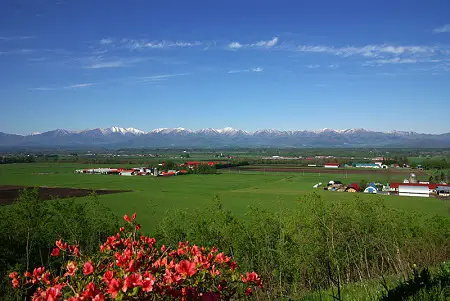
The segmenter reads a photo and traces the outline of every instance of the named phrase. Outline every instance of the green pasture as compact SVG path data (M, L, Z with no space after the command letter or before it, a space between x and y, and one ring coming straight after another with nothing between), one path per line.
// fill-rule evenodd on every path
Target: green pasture
M156 226L161 218L175 209L185 209L190 210L203 208L212 204L214 199L220 199L224 206L239 216L243 217L251 204L269 210L278 210L280 206L287 208L293 208L307 194L315 192L322 196L326 201L333 202L345 201L356 196L349 193L330 192L311 188L318 182L326 183L330 180L340 180L346 183L362 180L384 182L388 180L385 175L357 175L351 174L345 175L296 173L226 172L213 175L190 175L171 177L131 177L108 175L75 174L74 169L105 167L115 167L102 165L86 165L63 163L34 163L30 164L10 164L0 165L0 185L14 185L64 187L99 189L121 189L132 190L132 192L99 196L99 200L119 215L137 212L144 229L150 230ZM381 197L394 207L420 211L425 215L448 215L449 202L436 199L358 194L362 198L376 198ZM391 180L401 180L403 176L391 176Z

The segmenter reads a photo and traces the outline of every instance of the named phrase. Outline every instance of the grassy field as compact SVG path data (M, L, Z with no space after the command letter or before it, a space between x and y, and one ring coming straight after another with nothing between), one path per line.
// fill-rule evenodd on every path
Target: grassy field
M302 196L309 193L316 192L329 202L345 201L356 196L352 194L315 190L311 187L318 182L326 183L330 180L340 180L347 183L363 179L383 182L387 180L385 175L380 174L369 178L365 175L349 175L345 177L331 174L283 173L260 173L256 172L224 173L213 175L189 175L166 178L162 177L126 177L106 175L74 174L74 169L101 167L101 165L91 165L47 163L35 163L33 164L10 164L0 165L0 185L19 185L84 188L95 189L126 189L132 192L99 196L100 201L106 205L119 215L126 213L137 212L145 230L150 230L154 228L162 217L173 209L186 209L190 210L207 206L212 204L214 198L219 198L226 208L243 217L249 205L254 204L268 210L276 210L282 205L287 208L294 207L297 202L301 201ZM395 207L421 211L425 215L448 215L449 202L436 199L358 194L361 198L373 198L382 197L390 204ZM392 180L401 180L404 176L396 174Z

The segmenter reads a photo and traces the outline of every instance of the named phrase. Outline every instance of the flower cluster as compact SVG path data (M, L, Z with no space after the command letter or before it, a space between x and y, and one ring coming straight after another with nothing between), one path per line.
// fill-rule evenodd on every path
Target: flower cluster
M62 265L60 272L46 270L43 266L35 269L32 273L27 271L21 276L16 272L12 272L9 276L15 289L21 289L34 292L32 300L41 301L51 301L62 300L75 301L94 300L98 301L111 299L122 300L228 300L245 296L252 296L255 289L263 287L260 277L254 272L243 274L237 273L237 263L214 247L208 248L191 245L187 242L180 242L177 249L172 249L165 246L157 247L155 238L137 235L141 225L135 223L136 213L131 218L125 214L124 219L127 223L126 227L122 227L117 234L107 238L106 242L100 246L100 254L90 258L81 255L77 246L67 244L59 240L51 253Z

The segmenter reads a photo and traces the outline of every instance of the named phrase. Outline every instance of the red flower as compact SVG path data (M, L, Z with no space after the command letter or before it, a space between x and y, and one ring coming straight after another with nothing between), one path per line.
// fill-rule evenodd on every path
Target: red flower
M131 223L131 220L127 214L125 214L123 218L124 218L124 220L130 223Z
M94 268L91 263L91 261L90 263L89 261L84 264L83 272L85 276L87 276L93 273L94 269Z
M103 281L107 284L109 284L109 282L113 279L114 275L113 271L109 270L106 272L105 273L103 277Z
M235 261L231 261L233 262L230 262L230 268L233 272L234 271L237 269L237 263Z
M98 294L99 292L97 288L96 288L94 283L93 282L89 282L91 283L88 283L84 292L83 291L83 296L87 298L92 298Z
M12 272L9 274L9 278L13 279L16 278L17 278L18 274L17 272Z
M114 278L109 282L107 291L110 295L111 293L112 298L116 298L116 296L118 293L120 289L121 285L121 283L119 279Z
M139 224L137 224L135 228L137 229L135 230L137 230L141 229L141 225Z
M246 294L244 295L251 296L253 295L252 290L251 288L247 288L244 293Z
M195 263L187 260L183 260L178 264L176 266L176 271L180 274L187 277L193 276L196 272L196 270Z
M73 276L77 270L77 268L75 264L73 263L75 262L70 261L68 262L66 267L67 271L64 275L65 276Z
M125 230L125 228L124 227L120 227L119 231L122 232L126 231Z
M13 288L16 289L20 286L20 282L17 278L13 278L11 282L12 282Z
M148 272L145 272L144 274L144 278L142 284L142 288L144 292L149 292L153 290L153 284L154 284L156 279L153 275Z
M41 300L51 301L55 301L60 300L62 294L61 293L60 289L55 287L49 287L45 292L41 292L39 296L43 299ZM33 300L40 300L37 298Z
M62 242L61 238L60 240L56 241L56 243L55 243L58 248L62 250L66 250L67 246L67 243L62 243Z
M54 248L51 253L50 255L54 257L56 257L60 256L60 252L61 253L59 248Z
M98 294L91 300L96 301L105 301L105 296L102 294L100 293Z
M133 213L132 218L131 217L132 221L134 221L136 217L136 213Z
M215 260L216 262L220 264L222 263L229 262L230 260L230 258L224 255L223 251L222 253L217 254Z

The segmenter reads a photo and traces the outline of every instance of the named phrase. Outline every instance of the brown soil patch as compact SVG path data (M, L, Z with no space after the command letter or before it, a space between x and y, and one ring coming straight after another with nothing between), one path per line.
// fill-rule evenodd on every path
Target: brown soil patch
M44 200L49 200L55 198L82 197L88 195L94 190L92 189L62 188L52 187L38 187L40 197ZM32 188L34 187L18 186L4 185L0 185L0 205L7 205L13 203L14 201L19 195L20 190L26 188ZM95 191L98 195L102 195L115 193L130 192L130 190L107 190L101 189Z

